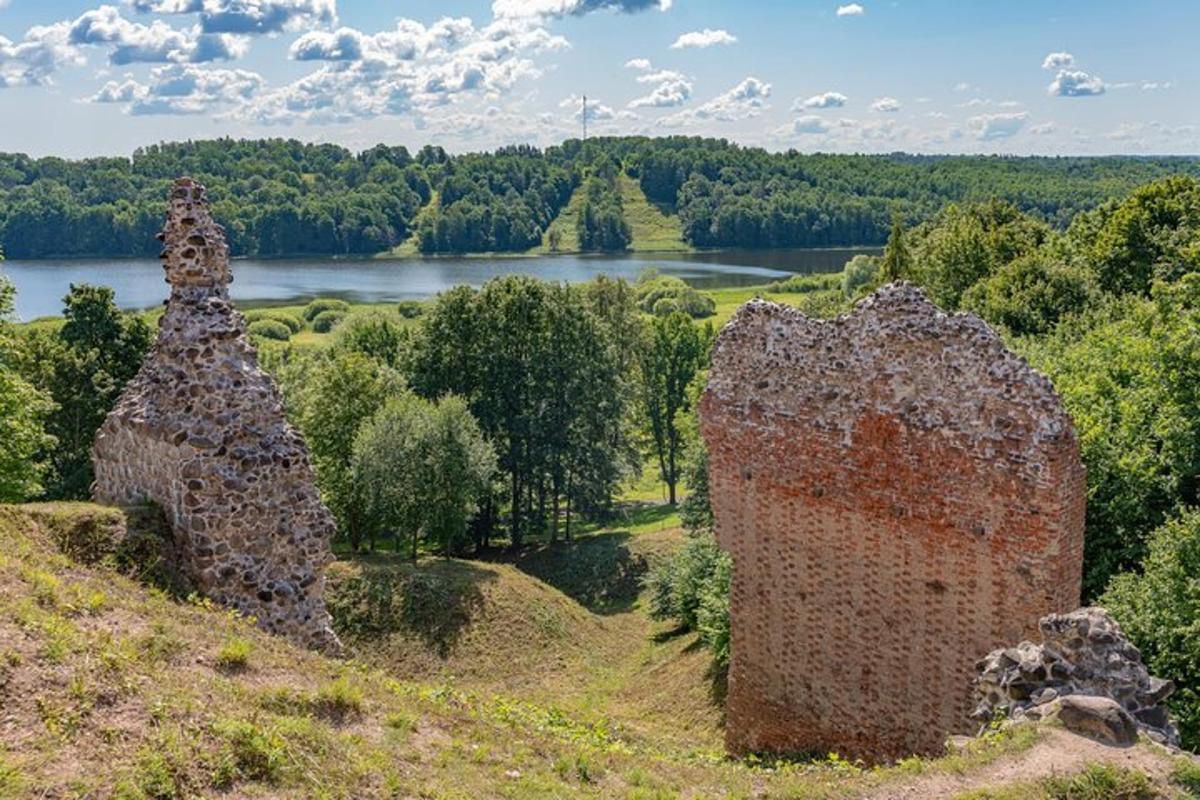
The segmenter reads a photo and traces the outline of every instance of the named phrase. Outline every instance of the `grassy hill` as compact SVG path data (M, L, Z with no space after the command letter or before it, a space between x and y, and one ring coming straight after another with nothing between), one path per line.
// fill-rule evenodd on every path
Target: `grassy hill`
M940 760L911 760L887 769L861 770L839 761L780 763L726 761L716 749L720 705L708 693L703 656L644 617L634 579L644 563L669 555L680 533L605 533L491 562L423 562L414 567L380 555L334 568L330 600L340 620L357 619L364 627L345 630L350 658L338 660L302 651L205 602L186 597L152 561L162 529L151 512L132 515L84 503L0 508L0 798L287 798L796 797L1141 798L1183 796L1167 777L1187 778L1171 760L1144 745L1108 756L1108 748L1063 750L1060 732L1025 728L988 737ZM405 587L398 621L391 618L395 602L347 590L355 580ZM1078 769L1082 775L1050 781L1045 774ZM1094 761L1120 761L1119 767L1094 767ZM1016 789L996 789L999 774Z

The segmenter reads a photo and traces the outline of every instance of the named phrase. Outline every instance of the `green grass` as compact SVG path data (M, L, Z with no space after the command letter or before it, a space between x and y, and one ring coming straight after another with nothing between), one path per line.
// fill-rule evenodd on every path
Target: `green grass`
M652 203L643 192L638 181L622 173L618 179L618 186L623 205L624 215L632 230L631 250L635 252L686 252L694 249L683 241L681 223L674 210L665 206Z
M350 658L336 661L296 648L206 601L180 601L98 563L86 564L67 556L57 546L71 509L60 509L57 534L20 507L0 507L0 639L5 645L0 684L22 688L0 696L13 737L0 743L0 797L176 798L210 796L360 798L752 797L846 798L928 773L966 773L993 760L1018 756L1029 737L996 737L949 759L912 760L895 767L867 771L835 761L767 763L724 759L721 750L720 699L707 672L708 656L687 636L669 636L642 611L639 578L645 564L670 556L682 539L678 531L643 533L607 530L485 562L427 559L415 564L383 553L333 565L328 593L339 617L358 619L360 628L342 627ZM231 641L249 642L249 670L223 670ZM92 611L80 609L69 599L100 593L107 599ZM83 504L73 507L83 521L114 512ZM436 642L458 628L444 655ZM356 592L343 593L347 580L359 582Z
M980 789L957 795L953 800L1156 800L1170 798L1170 794L1142 772L1106 764L1092 764L1080 774L1054 777L1005 787Z

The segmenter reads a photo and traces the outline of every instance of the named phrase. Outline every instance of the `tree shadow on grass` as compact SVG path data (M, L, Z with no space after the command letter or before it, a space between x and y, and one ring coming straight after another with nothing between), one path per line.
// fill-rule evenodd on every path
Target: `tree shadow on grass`
M325 599L337 632L352 639L373 639L395 634L409 635L420 640L441 658L447 658L454 650L463 632L484 606L483 583L497 579L496 572L482 565L455 559L426 559L414 564L403 557L381 553L356 556L330 570Z
M607 615L628 611L635 603L642 587L642 579L648 569L646 558L631 551L628 546L632 533L620 531L581 537L570 542L560 542L529 547L515 556L502 556L518 569L552 586L578 602L592 612Z

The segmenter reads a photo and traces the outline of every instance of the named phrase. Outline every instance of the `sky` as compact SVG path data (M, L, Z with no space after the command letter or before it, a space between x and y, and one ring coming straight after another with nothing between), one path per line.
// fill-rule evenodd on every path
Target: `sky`
M1059 154L1200 154L1200 60L1195 43L1200 24L1200 1L1188 0L523 0L0 0L0 151L71 157L130 154L137 146L188 138L282 136L363 149L379 142L417 147L430 142L459 153L525 142L545 147L581 133L583 95L588 96L588 134L706 135L780 151Z

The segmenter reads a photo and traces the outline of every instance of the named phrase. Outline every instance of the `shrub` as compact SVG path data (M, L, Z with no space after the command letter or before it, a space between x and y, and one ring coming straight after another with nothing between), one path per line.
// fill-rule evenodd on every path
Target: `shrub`
M305 322L299 316L282 310L264 309L247 311L244 316L248 323L253 323L262 320L269 320L284 324L292 334L300 332L305 326Z
M1195 623L1200 617L1200 594L1195 577L1200 574L1200 509L1190 509L1171 519L1152 533L1148 541L1148 552L1140 573L1128 572L1115 577L1100 602L1118 621L1127 635L1139 649L1152 674L1175 681L1176 693L1166 701L1180 727L1184 747L1193 749L1200 745L1200 627Z
M279 341L287 341L291 335L290 329L283 323L274 320L262 319L250 323L247 328L247 332L251 335Z
M681 311L696 319L709 316L715 313L715 302L678 278L669 276L653 276L638 282L636 288L637 304L643 311L659 316L665 316L676 311Z
M844 296L848 299L853 299L859 294L859 290L873 286L877 281L880 269L880 258L862 254L858 254L846 263L843 270L841 283Z
M805 294L822 291L840 290L842 283L841 273L820 273L816 274L801 274L793 275L785 279L773 282L767 285L767 291L774 293L788 293Z
M398 303L397 308L398 313L403 317L409 319L413 319L422 316L424 312L424 307L419 301L413 300L406 300Z
M335 346L345 350L362 353L381 363L396 367L409 337L396 314L381 310L364 309L348 313L337 327Z
M216 659L217 666L221 669L229 671L241 670L247 667L252 649L252 643L247 639L240 637L235 637L226 642L218 652Z
M336 311L345 312L349 310L349 303L340 299L332 298L318 298L310 302L303 311L303 315L304 319L310 322L314 321L319 315L327 311Z
M682 628L699 632L701 640L713 653L719 664L727 663L729 652L729 608L728 595L733 563L729 555L721 551L710 534L699 534L692 537L675 558L662 563L648 574L646 582L650 592L650 613L655 618L677 620Z
M312 330L318 333L328 333L342 321L347 315L345 311L327 310L320 313L312 319Z

